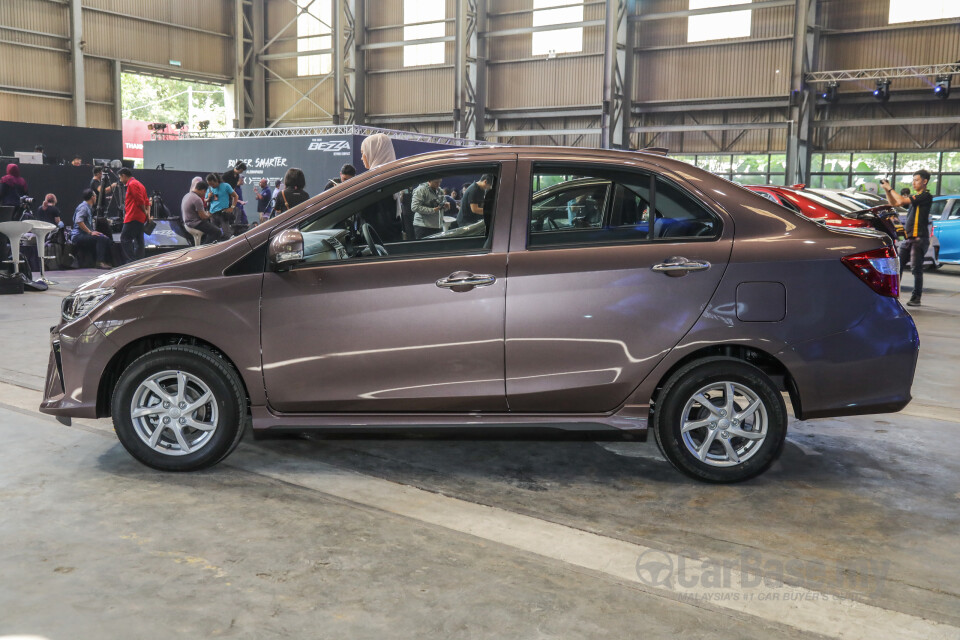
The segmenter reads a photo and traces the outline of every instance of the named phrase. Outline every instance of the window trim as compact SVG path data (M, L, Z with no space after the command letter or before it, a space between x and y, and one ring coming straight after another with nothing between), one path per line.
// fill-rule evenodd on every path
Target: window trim
M504 180L504 164L511 161L499 159L466 163L448 169L431 166L412 169L408 172L386 182L376 182L355 193L325 204L318 210L286 225L275 228L270 235L271 239L283 230L291 228L298 229L332 213L342 206L350 205L376 192L385 190L396 184L403 183L415 176L440 175L462 175L472 173L490 173L491 167L496 167L497 187L491 220L492 223L483 247L427 253L413 253L391 254L384 256L366 256L341 260L331 260L291 266L291 270L325 267L337 265L366 264L374 262L384 262L457 256L486 255L493 253L493 240L497 227L497 211L503 206L505 201L501 200L503 190L501 186ZM425 240L408 240L398 244L433 242ZM472 238L468 236L464 240Z
M525 219L526 237L524 250L532 251L632 245L643 246L697 242L716 242L722 239L725 229L725 220L715 209L714 204L693 194L691 190L675 177L661 170L645 167L631 167L627 168L598 163L567 161L544 161L530 160L530 191L525 213L514 212L515 216L520 215ZM532 234L530 230L533 210L533 195L532 182L537 173L545 170L567 171L564 175L579 175L586 171L591 173L590 177L610 180L614 189L614 197L607 209L611 209L616 199L617 193L622 187L621 180L640 175L648 175L651 181L651 196L650 207L656 212L656 183L658 178L671 185L703 208L712 218L716 226L716 232L712 237L647 238L642 240L622 238L614 238L608 241L567 242L536 245L531 245ZM549 233L574 234L578 231L558 231ZM605 210L604 221L612 221L612 212L609 218ZM598 176L591 172L602 172Z

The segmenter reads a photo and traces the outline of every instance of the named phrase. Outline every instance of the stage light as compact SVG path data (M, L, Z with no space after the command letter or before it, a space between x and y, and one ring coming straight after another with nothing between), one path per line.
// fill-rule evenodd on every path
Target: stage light
M876 80L876 89L873 91L873 95L878 101L885 102L889 101L890 97L890 85L891 83L889 79Z
M204 120L197 123L200 130L206 130L209 128L210 122L209 120Z
M838 93L838 82L830 82L827 86L820 94L820 98L824 101L830 103L836 102L839 96Z
M949 97L951 88L951 81L950 76L945 75L937 77L933 91L936 98L945 100Z
M157 131L163 131L167 129L168 125L166 123L156 122L154 123L149 123L147 126L148 130Z
M177 121L174 125L176 129L181 130L185 128L186 126L186 122L182 121Z

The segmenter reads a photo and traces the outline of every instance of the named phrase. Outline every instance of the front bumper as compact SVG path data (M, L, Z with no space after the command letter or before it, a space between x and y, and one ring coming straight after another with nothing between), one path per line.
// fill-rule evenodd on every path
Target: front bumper
M51 344L43 399L39 409L43 413L61 417L96 418L99 385L106 367L116 350L96 324L82 320L69 325L51 328Z

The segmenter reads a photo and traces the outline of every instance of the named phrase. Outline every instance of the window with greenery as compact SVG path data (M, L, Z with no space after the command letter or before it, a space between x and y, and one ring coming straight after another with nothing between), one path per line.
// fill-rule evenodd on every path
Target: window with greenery
M301 12L297 17L297 52L308 52L325 50L329 51L332 47L332 0L297 0L297 5ZM301 56L297 58L297 76L308 76L325 75L331 72L332 64L332 58L331 53L322 53L317 55Z
M924 0L920 2L913 0L890 0L889 23L900 23L960 17L960 2L956 0Z
M768 184L784 185L786 158L785 154L694 154L670 155L670 157L699 167L726 179L742 184L759 185Z
M404 22L403 37L405 41L435 38L441 38L446 35L445 18L446 5L445 0L404 0L403 7L403 18ZM403 67L443 64L445 60L445 42L440 42L420 44L403 46Z
M692 16L688 17L688 43L715 40L746 37L750 37L752 10L743 10ZM749 5L752 0L689 0L689 6L691 10L743 4Z
M889 179L896 190L911 188L913 173L922 168L932 173L927 189L934 195L957 193L960 189L960 152L843 152L839 153L817 153L812 156L810 186L819 188L840 189L854 188L862 190L879 191L879 181L884 178Z
M200 122L209 121L209 129L226 129L227 121L223 86L198 83L175 79L129 73L121 73L121 111L124 119L166 123L171 126L178 122L185 122L187 130L197 130Z
M568 53L581 52L583 48L583 27L571 27L532 32L532 56L545 55L551 56L560 53ZM583 21L583 5L575 0L533 0L533 27L556 25L564 25Z

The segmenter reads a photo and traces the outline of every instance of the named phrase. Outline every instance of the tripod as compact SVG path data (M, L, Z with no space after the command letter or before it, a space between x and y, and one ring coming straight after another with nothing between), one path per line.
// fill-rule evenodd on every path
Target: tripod
M109 217L110 209L115 205L121 219L123 218L123 205L125 201L125 187L114 170L107 166L103 166L103 172L97 202L96 217ZM104 193L107 187L112 185L115 185L105 197Z

